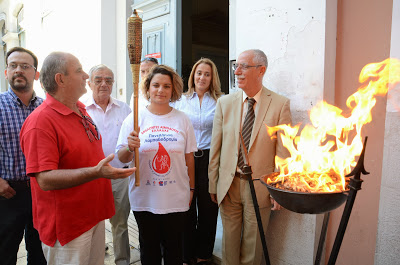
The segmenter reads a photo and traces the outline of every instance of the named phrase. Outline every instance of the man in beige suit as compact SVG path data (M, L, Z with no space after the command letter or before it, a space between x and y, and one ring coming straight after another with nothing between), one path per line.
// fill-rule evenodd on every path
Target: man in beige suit
M260 50L247 50L240 54L234 67L239 87L243 90L220 98L217 103L213 127L210 153L209 176L209 190L212 200L220 205L220 212L223 225L222 264L229 265L259 265L262 257L262 246L257 226L257 222L250 191L249 184L238 165L240 132L250 105L248 101L254 102L253 108L255 117L248 150L253 179L264 228L266 230L271 210L277 210L281 207L270 198L267 188L258 180L261 176L273 172L275 168L275 156L286 157L288 153L287 149L283 146L279 136L273 139L269 136L265 125L272 126L291 123L290 104L289 100L263 87L262 82L268 64L266 55Z

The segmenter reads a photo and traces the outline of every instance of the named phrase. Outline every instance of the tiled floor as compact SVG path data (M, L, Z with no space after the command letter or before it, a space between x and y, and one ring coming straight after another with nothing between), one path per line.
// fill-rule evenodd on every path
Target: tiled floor
M138 249L139 245L138 238L138 231L136 223L133 214L131 214L128 221L129 231L129 238L131 246L131 259L130 264L137 265L141 265L140 258L140 254ZM108 249L106 252L104 263L106 265L114 265L114 255L112 243L111 224L106 220L106 242ZM220 264L221 250L222 226L220 218L218 218L218 224L216 240L214 250L214 255L213 260L215 264ZM25 243L23 239L19 249L18 256L17 265L27 265L26 256Z

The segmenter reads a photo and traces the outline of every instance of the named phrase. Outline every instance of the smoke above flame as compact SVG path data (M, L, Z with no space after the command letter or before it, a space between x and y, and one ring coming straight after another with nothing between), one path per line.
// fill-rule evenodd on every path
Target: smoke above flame
M356 159L360 154L363 148L362 133L363 126L372 120L371 110L376 105L376 96L385 96L394 86L400 82L400 60L389 58L382 62L368 64L362 70L359 77L360 87L357 92L348 97L346 104L351 111L351 115L347 117L343 116L343 111L339 108L322 101L310 110L310 118L311 124L307 124L299 133L300 125L292 127L288 125L281 125L273 127L267 127L268 132L271 137L276 137L278 131L283 144L290 151L290 157L286 158L275 157L275 162L280 174L267 181L268 184L281 184L284 188L297 191L312 192L340 192L346 189L346 176L356 164Z

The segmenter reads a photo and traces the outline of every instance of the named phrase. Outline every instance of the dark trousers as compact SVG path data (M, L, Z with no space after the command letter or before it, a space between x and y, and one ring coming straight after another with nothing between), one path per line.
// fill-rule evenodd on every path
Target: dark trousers
M0 263L3 265L15 265L17 260L17 253L25 231L25 247L27 251L27 265L37 265L46 264L42 249L41 244L37 230L33 228L32 217L32 207L31 190L28 182L20 182L9 182L9 185L16 191L16 195L10 199L5 199L4 197L0 197Z
M148 212L143 212L133 211L139 230L139 238L141 262L142 265L154 265L161 264L161 244L163 248L163 253L164 265L177 265L183 263L182 256L182 237L185 213L183 212L164 214L155 214Z
M191 206L186 215L185 224L185 228L183 240L184 256L184 261L188 261L193 258L210 259L212 256L215 240L218 211L218 205L211 201L209 190L208 170L209 158L209 150L204 150L195 153L195 190ZM200 158L196 156L203 154Z

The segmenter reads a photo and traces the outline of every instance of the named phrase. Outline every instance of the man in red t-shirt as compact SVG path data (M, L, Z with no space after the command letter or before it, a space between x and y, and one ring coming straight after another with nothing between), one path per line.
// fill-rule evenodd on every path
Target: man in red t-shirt
M86 91L85 85L88 75L84 72L78 59L71 54L60 52L53 52L45 59L42 67L40 80L47 93L46 100L25 121L20 134L21 146L26 158L26 167L27 175L31 177L33 217L34 226L38 231L43 244L43 251L48 264L104 264L105 233L104 226L104 220L112 217L115 213L110 179L125 178L132 174L136 169L123 169L110 167L109 163L114 157L113 153L104 159L100 134L79 99Z

